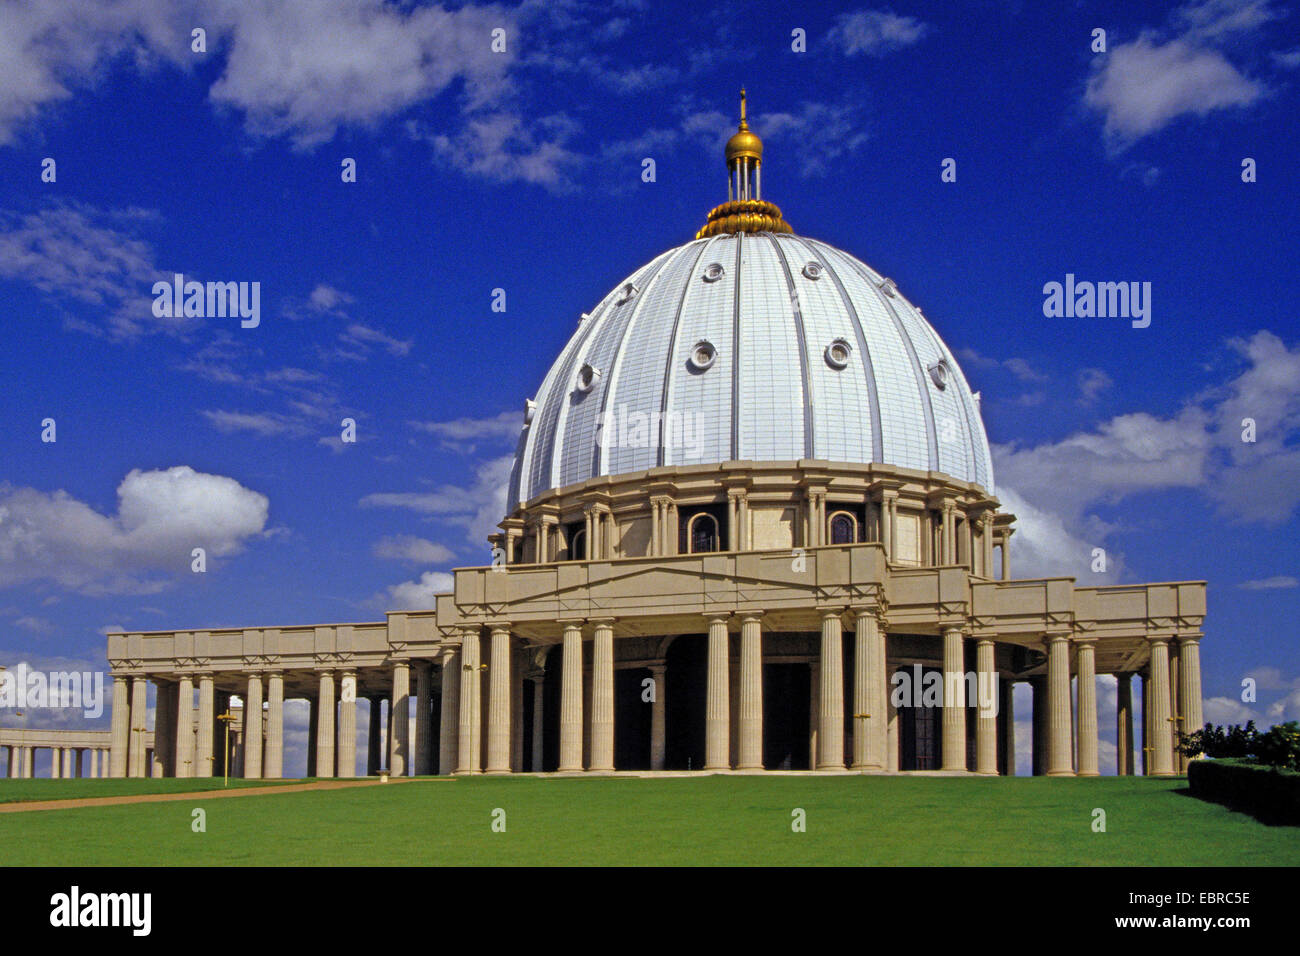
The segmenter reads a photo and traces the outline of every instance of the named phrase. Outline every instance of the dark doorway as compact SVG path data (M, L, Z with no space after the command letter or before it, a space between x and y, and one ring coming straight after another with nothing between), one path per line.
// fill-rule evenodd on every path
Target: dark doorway
M707 672L707 637L703 635L683 635L672 641L666 656L665 685L666 769L702 769L705 761L705 735Z
M562 658L562 647L556 646L549 652L543 684L543 757L542 769L547 772L556 771L559 762Z
M941 707L911 706L914 702L920 703L922 689L937 679L942 682L942 671L936 668L921 668L922 682L921 687L912 687L916 670L910 667L905 669L910 681L904 687L909 691L905 705L897 708L897 718L899 722L900 770L930 770L939 769L941 765ZM893 692L892 682L889 689Z
M650 743L652 704L649 700L643 700L644 692L642 682L653 676L649 668L628 668L615 670L615 767L620 770L648 770L650 766Z
M763 759L765 770L793 769L809 769L809 749L811 692L808 663L768 663L763 668L763 732L764 738Z

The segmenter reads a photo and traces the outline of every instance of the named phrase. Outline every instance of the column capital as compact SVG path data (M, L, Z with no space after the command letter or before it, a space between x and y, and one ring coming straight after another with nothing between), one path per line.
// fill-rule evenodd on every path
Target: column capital
M819 615L822 621L825 621L833 618L838 619L844 615L846 608L841 606L834 608L823 608L819 609Z
M761 611L747 611L741 612L737 615L742 624L749 622L761 622L764 616L765 612Z
M719 621L724 622L728 622L732 615L732 612L706 612L703 616L707 621L711 623Z
M870 616L876 618L879 624L883 627L886 621L887 608L883 600L869 604L854 606L849 608L849 612L857 618Z
M491 633L496 633L501 631L510 632L513 623L509 621L497 621L489 622L488 626Z
M587 619L587 623L594 627L607 626L611 627L616 623L617 619L610 616L604 617L593 617Z
M1197 644L1203 637L1203 633L1198 631L1194 632L1179 633L1177 636L1178 643L1181 645Z
M1066 630L1045 631L1041 640L1043 646L1049 646L1062 641L1069 642L1073 631Z
M993 645L995 646L997 642L993 637L987 636L981 636L975 639L975 641L977 648L987 646Z
M1146 635L1146 639L1150 645L1154 646L1161 645L1166 645L1176 636L1172 633L1161 633L1159 632Z
M1095 636L1088 634L1080 636L1076 635L1071 638L1071 643L1075 646L1079 648L1087 647L1092 648L1096 646L1098 640Z

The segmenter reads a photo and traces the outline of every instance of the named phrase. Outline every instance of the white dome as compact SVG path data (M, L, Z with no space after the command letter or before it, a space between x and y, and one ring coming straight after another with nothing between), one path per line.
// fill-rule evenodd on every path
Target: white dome
M794 235L734 233L698 239L664 253L620 283L581 323L544 381L528 411L511 478L509 510L543 492L599 476L635 473L659 466L711 464L732 460L789 461L804 459L883 464L942 473L994 493L990 455L978 405L954 357L920 313L886 279L855 258L824 243Z

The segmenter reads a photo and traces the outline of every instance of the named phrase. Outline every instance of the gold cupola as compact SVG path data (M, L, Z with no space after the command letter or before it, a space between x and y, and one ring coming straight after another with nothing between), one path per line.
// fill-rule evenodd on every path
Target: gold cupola
M783 219L779 206L761 199L761 176L763 145L761 138L750 130L747 120L746 93L742 87L739 129L727 142L725 153L728 172L728 201L710 211L706 223L696 234L697 239L721 234L769 232L776 233L793 233L792 229Z

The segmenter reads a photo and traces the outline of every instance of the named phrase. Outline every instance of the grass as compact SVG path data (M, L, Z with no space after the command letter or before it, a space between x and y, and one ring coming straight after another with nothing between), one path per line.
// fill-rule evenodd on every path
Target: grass
M1268 827L1247 816L1187 796L1185 779L1103 778L1099 779L886 777L753 777L545 779L522 777L439 778L345 790L160 803L0 815L0 865L516 865L561 864L913 865L1300 866L1300 828ZM192 809L206 810L206 833L191 832ZM807 832L791 832L795 807L806 811ZM505 810L506 832L492 832L493 810ZM1093 832L1094 808L1106 813L1106 833Z
M214 790L224 789L222 778L193 779L159 778L134 779L112 778L96 779L82 778L60 779L39 778L21 779L0 778L0 803L39 801ZM230 779L229 788L268 786L278 785L288 781Z

